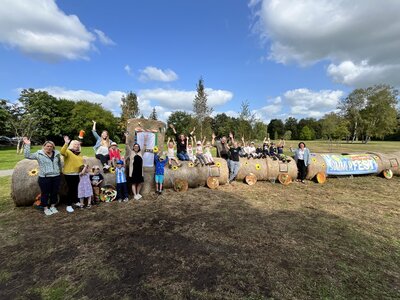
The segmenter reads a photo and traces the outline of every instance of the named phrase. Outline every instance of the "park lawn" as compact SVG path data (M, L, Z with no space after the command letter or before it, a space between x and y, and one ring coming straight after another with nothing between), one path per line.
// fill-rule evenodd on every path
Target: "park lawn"
M400 299L400 176L389 180L376 176L357 176L353 178L330 178L323 186L309 181L306 185L295 183L285 186L268 182L258 182L252 186L237 182L231 185L222 185L216 191L202 187L179 194L168 189L162 196L146 195L141 202L107 203L68 215L61 205L59 214L46 217L39 211L29 207L14 208L9 197L10 177L0 177L0 256L7 259L0 260L0 299Z
M400 151L400 141L372 141L366 144L359 142L351 143L347 143L344 141L336 142L332 142L324 140L306 141L307 147L313 152L320 152L324 153L329 152L337 153L360 152L380 152L387 153ZM22 154L16 154L16 149L9 147L0 147L0 170L13 169L18 161L24 158ZM300 141L290 140L292 141L286 141L285 154L290 155L289 146L296 148ZM82 147L82 154L89 157L94 156L93 148L90 146ZM32 152L39 150L42 146L32 146ZM213 147L212 151L212 155L215 156L217 151ZM256 142L256 145L261 146L262 142ZM164 152L168 148L164 145ZM61 147L57 147L58 151ZM122 147L121 150L124 150ZM124 151L121 153L124 154Z

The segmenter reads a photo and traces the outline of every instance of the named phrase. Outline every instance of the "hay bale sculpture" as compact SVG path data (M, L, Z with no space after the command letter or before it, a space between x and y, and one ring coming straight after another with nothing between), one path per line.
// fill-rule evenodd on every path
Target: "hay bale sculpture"
M328 153L311 153L311 165L308 168L307 179L314 180L319 183L324 183L327 177L347 175L380 175L388 179L395 175L400 176L400 152L386 154L371 152L365 153L342 154ZM164 122L144 119L129 119L127 126L126 153L127 161L125 165L129 166L129 155L134 143L138 143L143 147L145 138L147 145L143 156L144 166L144 182L142 193L145 194L154 191L154 150L162 151L164 144L166 127ZM212 189L227 183L229 174L227 163L224 159L215 158L215 165L200 167L194 166L192 162L182 162L180 167L165 168L164 188L171 188L180 191L185 191L189 188L193 188L201 186L207 186ZM294 159L284 162L270 158L262 159L254 159L240 158L241 165L236 180L245 182L249 184L254 184L260 180L275 182L276 179L282 184L287 185L297 178L297 167ZM34 160L23 159L16 165L12 177L11 196L16 206L25 206L32 205L40 191L38 184L38 163ZM104 185L109 186L115 185L115 176L112 172L104 174ZM100 161L93 157L85 157L85 162L91 167L95 165L101 165ZM65 197L67 190L63 175L60 193L61 198Z

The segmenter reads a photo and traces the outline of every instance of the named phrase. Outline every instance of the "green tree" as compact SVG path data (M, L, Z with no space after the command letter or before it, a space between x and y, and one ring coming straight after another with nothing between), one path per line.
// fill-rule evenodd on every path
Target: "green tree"
M276 140L283 136L285 132L285 128L283 123L282 120L278 119L272 119L268 125L268 133L270 138Z
M97 123L96 126L97 131L100 132L103 130L107 130L111 139L116 142L120 142L123 137L119 127L118 126L117 118L109 111L105 109L99 104L83 100L76 103L71 113L70 123L73 130L71 137L76 139L78 135L80 130L85 130L86 134L87 133L83 141L87 145L92 145L96 142L92 134L90 134L92 127L92 120L96 120Z
M301 129L299 137L301 141L302 140L313 140L315 137L315 133L312 128L308 127L309 126L305 126Z
M366 99L367 99L366 90L359 88L361 89L356 89L351 92L346 98L342 98L338 106L340 110L342 116L344 116L349 123L349 129L351 133L351 140L354 142L358 137L360 124L362 120L360 111L365 107Z
M249 103L250 102L246 100L241 103L241 109L239 113L239 116L237 126L237 132L236 132L240 137L244 137L247 140L251 139L254 137L252 128L255 123L256 117L255 119L255 114L252 114L250 108Z
M365 108L360 111L360 115L362 120L362 125L364 138L364 142L367 142L371 136L372 137L383 139L385 135L393 133L397 128L397 113L396 106L398 102L397 98L399 93L396 89L387 85L376 85L366 89L367 100Z
M346 137L349 135L348 126L348 121L339 115L333 112L330 113L325 115L321 120L322 136L330 140L335 139L341 139Z
M190 114L184 111L174 111L169 117L167 121L168 124L173 124L178 134L182 133L186 134L192 131L195 121ZM174 134L172 130L172 129L168 127L166 134L168 136L174 137Z
M220 113L222 114L217 114L213 119L212 125L212 129L215 134L220 137L223 136L229 136L230 132L235 130L233 124L234 124L233 119L233 118L229 116L224 113Z
M127 121L128 120L132 118L136 118L139 114L139 107L137 97L137 95L131 91L126 95L122 96L121 101L121 109L120 126L121 132L122 132L126 131Z
M203 136L203 129L205 128L210 129L211 125L208 121L213 109L208 106L207 101L207 95L205 91L204 82L202 78L200 78L196 87L197 93L193 101L193 108L194 116L197 121L197 125L200 129L200 138L204 137Z
M8 101L4 100L5 99L0 99L0 135L9 135L10 133L10 118L11 120L10 107Z
M294 139L298 139L298 123L297 119L293 117L290 117L285 120L284 128L285 132L287 131L291 131L291 138Z
M155 107L153 107L152 111L149 116L149 119L154 120L158 120L157 112Z
M254 136L257 140L262 141L266 136L267 138L267 126L264 122L260 121L256 121L253 128Z
M317 120L314 118L302 118L304 119L300 119L298 123L298 132L301 132L301 130L304 126L308 126L314 133L314 138L318 138L316 139L322 138L322 136L321 123Z

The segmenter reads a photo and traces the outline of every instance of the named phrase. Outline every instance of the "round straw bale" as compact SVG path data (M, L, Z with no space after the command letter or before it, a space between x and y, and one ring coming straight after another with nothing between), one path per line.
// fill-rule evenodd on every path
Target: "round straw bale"
M312 153L310 154L311 158L311 162L309 166L307 167L307 171L306 178L310 180L314 178L318 173L324 173L326 174L327 167L324 159L321 155L321 154L316 153Z
M278 180L281 184L286 185L290 185L288 184L292 183L292 178L289 174L285 173L282 173L278 175Z
M269 180L269 181L273 182L277 179L278 179L279 174L286 174L290 175L291 178L297 178L297 166L295 160L291 158L289 161L284 162L279 160L275 160L267 156L266 160L268 171L265 180Z
M219 182L218 177L213 176L209 176L207 179L207 186L211 189L215 189L219 186Z
M400 165L399 167L400 159L400 152L391 153L387 154L381 153L372 152L368 152L368 154L372 154L375 159L378 165L378 173L384 172L386 170L390 170L392 171L394 175L400 175Z
M218 177L219 183L224 184L228 181L228 173L229 175L227 164L225 160L220 158L214 158L215 166L193 166L193 162L182 161L180 168L174 165L172 168L166 167L164 177L164 188L173 188L175 180L179 179L183 179L187 181L190 188L192 188L206 185L208 177L211 176Z
M187 191L188 187L188 182L186 180L182 179L176 179L174 183L174 190L178 192L183 192Z
M315 177L314 176L316 182L322 184L324 184L326 181L326 174L323 172L318 172Z
M267 178L267 166L266 159L257 159L249 158L251 159L244 158L240 158L240 166L238 174L236 178L236 180L243 181L246 177L248 175L251 173L255 176L257 180L266 180Z
M16 206L29 206L33 204L37 195L40 194L40 189L38 183L38 173L39 169L37 161L33 160L24 159L19 162L16 165L13 172L11 182L11 196Z
M253 185L257 182L257 178L255 174L251 173L247 175L246 174L244 181L245 179L245 182L249 185Z
M391 169L387 169L383 171L382 174L386 179L392 179L393 177L393 171Z

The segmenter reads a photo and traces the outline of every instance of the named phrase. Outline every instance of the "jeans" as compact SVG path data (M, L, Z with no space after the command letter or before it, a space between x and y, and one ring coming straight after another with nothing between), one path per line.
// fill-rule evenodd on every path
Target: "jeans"
M231 181L235 179L239 171L240 167L240 161L235 161L231 160L229 161L230 169L229 181Z
M185 152L179 152L177 155L179 160L184 161L189 161L190 159L187 153Z
M54 177L39 177L38 181L41 192L41 200L42 206L47 207L48 207L50 203L52 205L57 203L58 199L58 194L60 186L61 180L61 176L56 176Z

